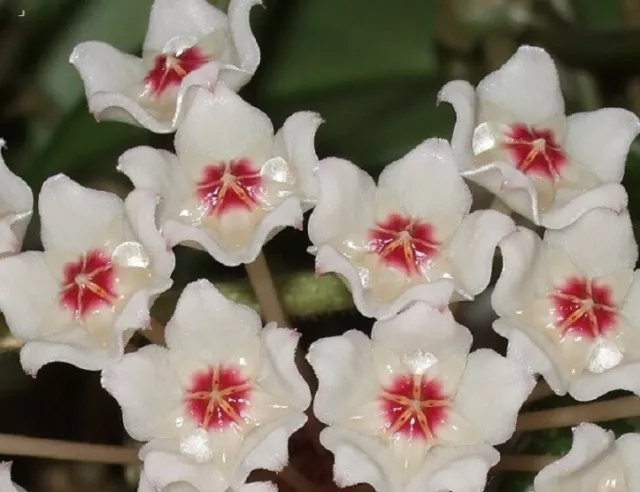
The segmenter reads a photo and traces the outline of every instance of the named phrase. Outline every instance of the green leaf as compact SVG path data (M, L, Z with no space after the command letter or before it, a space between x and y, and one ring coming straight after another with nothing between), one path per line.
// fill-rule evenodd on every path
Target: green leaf
M82 167L90 168L95 175L105 174L95 165L96 161L104 162L107 156L112 156L112 163L115 167L117 157L125 150L133 145L145 143L151 137L150 133L141 128L117 122L96 122L86 108L86 103L82 99L65 118L47 141L41 148L37 149L22 161L18 171L32 186L36 186L42 182L51 175L62 172L70 174Z
M266 98L298 97L313 91L325 91L329 89L357 87L376 81L408 77L434 75L437 65L432 31L439 2L419 0L405 0L399 5L365 0L350 0L347 5L341 0L293 2L291 8L297 9L290 15L290 24L279 26L284 32L270 34L281 36L275 56L262 79L261 95Z
M62 35L53 41L46 57L42 61L36 73L36 80L47 95L63 109L72 109L84 93L82 83L75 69L68 62L69 56L76 44L90 40L100 40L126 52L135 52L139 50L145 36L150 9L154 0L100 0L80 2L69 27Z

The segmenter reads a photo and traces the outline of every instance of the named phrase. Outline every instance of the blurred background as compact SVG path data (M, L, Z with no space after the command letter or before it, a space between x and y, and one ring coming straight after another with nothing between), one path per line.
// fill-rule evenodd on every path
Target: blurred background
M295 110L315 110L326 120L317 137L318 156L338 155L349 159L376 176L385 164L402 155L428 136L450 137L454 117L450 106L435 107L439 88L449 79L462 78L475 83L510 57L519 44L528 43L547 48L559 65L568 113L618 105L640 112L640 0L285 0L264 0L265 8L255 7L251 20L264 57L257 74L240 95L272 117L276 128ZM116 160L125 149L144 144L171 149L172 136L158 136L125 124L106 122L97 124L88 112L80 77L67 60L72 49L79 42L93 39L105 41L124 51L139 54L152 0L0 0L0 136L8 142L4 155L9 166L32 186L36 194L45 178L61 171L89 186L110 190L124 196L131 186L115 169ZM99 375L55 363L44 368L35 380L22 374L13 341L5 328L0 363L0 432L105 444L123 444L125 436L117 403L100 388ZM314 278L312 257L305 252L309 241L303 232L288 230L278 235L265 249L286 308L303 337L303 344L356 327L368 331L372 323L355 313L347 290L333 277ZM14 465L14 478L31 492L135 491L137 469L17 458ZM158 319L167 320L182 286L205 273L229 297L257 306L243 269L223 268L204 253L179 248L174 290L161 297L154 308ZM571 445L569 428L522 437L508 445L510 452L564 453ZM500 346L489 328L492 316L486 295L457 313L460 321L471 326L479 345ZM640 219L640 143L632 144L625 179L633 219ZM532 481L528 474L497 474L490 479L488 490L521 491ZM317 462L305 463L305 453L293 440L292 454L300 467L330 489L330 461L319 470ZM23 247L39 249L38 221L35 215ZM608 424L618 432L638 430L640 422L627 420ZM476 206L486 206L489 199L477 190ZM211 0L214 5L226 10L227 0ZM544 404L554 406L566 403L561 398Z

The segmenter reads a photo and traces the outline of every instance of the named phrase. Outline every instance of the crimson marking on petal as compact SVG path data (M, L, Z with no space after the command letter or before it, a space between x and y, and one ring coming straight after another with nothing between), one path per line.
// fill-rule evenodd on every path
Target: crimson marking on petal
M251 211L258 206L259 195L263 182L260 172L256 170L249 159L243 158L210 165L203 170L202 177L196 184L196 196L205 206L209 215L219 216L232 209L244 209Z
M515 163L517 169L528 175L535 175L557 181L559 177L559 171L568 161L563 149L556 140L553 131L546 129L535 129L522 124L511 125L510 131L505 135L507 140L504 145L509 151Z
M420 266L437 255L439 244L436 240L434 228L431 224L397 214L392 214L369 229L369 249L380 256L384 263L392 267L400 269L408 275L420 275Z
M444 394L440 382L434 379L430 380L420 375L403 375L395 378L390 385L384 388L379 398L381 409L386 431L393 436L400 435L409 439L435 439L438 428L446 422L450 401L449 397Z
M76 318L81 319L101 308L113 306L119 297L115 289L116 279L115 268L109 255L99 250L92 250L82 256L76 261L67 263L63 268L63 278L59 295L59 302L62 307L73 312Z
M149 71L144 80L154 96L159 96L170 87L179 86L184 78L191 72L201 67L209 61L207 57L201 50L196 47L192 47L183 51L179 54L161 54L155 57L153 68Z
M559 288L549 295L554 305L556 317L555 327L564 335L571 333L578 336L583 336L589 339L594 339L615 330L617 318L617 307L613 301L610 287L582 277L571 277Z
M184 399L188 413L200 427L208 430L227 428L244 422L243 414L250 403L250 396L253 388L251 382L242 376L236 367L216 365L193 375L191 386L187 389Z

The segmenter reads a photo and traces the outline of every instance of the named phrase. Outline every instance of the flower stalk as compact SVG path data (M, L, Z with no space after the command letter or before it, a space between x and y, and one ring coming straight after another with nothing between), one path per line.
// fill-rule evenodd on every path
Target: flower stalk
M551 409L532 412L525 412L520 414L516 428L516 432L533 431L574 426L583 422L604 422L627 418L640 417L640 399L636 396L630 396L611 400L585 404L574 405Z

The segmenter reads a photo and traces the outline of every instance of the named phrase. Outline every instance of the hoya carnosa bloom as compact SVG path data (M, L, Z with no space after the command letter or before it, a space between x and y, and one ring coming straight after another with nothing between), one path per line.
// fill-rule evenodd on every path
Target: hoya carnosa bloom
M559 229L568 225L587 210L603 206L620 212L627 206L627 196L621 183L629 146L640 130L640 121L632 112L618 108L608 108L566 116L557 70L551 57L541 48L522 46L501 68L485 77L475 89L466 81L451 81L440 91L439 100L451 103L456 111L457 119L451 142L462 174L492 192L518 213L547 228Z
M119 120L140 125L159 134L175 131L185 112L189 93L195 87L213 88L219 80L232 90L237 90L249 81L258 66L260 58L259 48L250 28L249 16L251 8L261 0L231 0L227 16L205 0L155 0L151 12L148 29L141 58L126 54L102 42L92 41L79 44L72 53L70 61L78 70L83 80L90 111L99 119Z
M5 142L0 138L0 253L0 257L20 251L25 233L33 212L33 194L28 185L8 168L1 154Z
M573 429L573 444L569 454L541 470L534 480L534 492L567 492L572 491L617 492L634 492L640 489L640 471L637 466L640 455L640 434L626 434L616 440L614 433L589 423L584 423Z
M141 475L137 492L200 492L198 489L186 482L176 482L161 486L154 485L147 477L144 471ZM251 482L253 483L243 484L235 488L229 487L225 492L277 492L278 490L277 486L271 482ZM1 488L0 492L5 492Z
M422 300L434 305L447 305L454 290L458 299L471 299L486 288L489 281L495 247L502 238L514 229L513 220L494 210L477 211L469 214L472 198L467 186L459 175L450 146L445 140L428 139L399 160L387 166L380 176L377 185L368 174L351 163L340 159L324 159L316 172L319 179L319 199L309 221L309 236L316 250L316 269L319 273L336 272L344 279L352 292L356 306L363 315L383 319L392 316L414 301Z
M527 229L521 229L505 238L501 244L503 268L492 295L492 306L500 317L493 325L497 332L509 340L508 355L543 376L557 394L569 394L579 401L591 400L616 389L622 389L640 393L640 273L634 271L638 253L628 212L620 214L606 209L596 209L586 213L569 227L559 231L547 231L543 239Z
M103 372L102 384L121 404L125 428L134 439L147 442L140 453L147 479L159 490L173 482L186 482L203 492L219 492L242 486L252 469L280 470L288 461L288 437L306 422L305 410L311 399L309 388L297 369L294 358L299 336L295 331L270 324L263 328L259 315L250 308L227 300L207 281L201 280L190 284L185 288L165 332L167 348L151 345L130 354Z
M127 152L120 158L119 169L126 174L137 188L151 188L162 198L157 211L157 223L169 245L184 244L205 249L216 260L228 266L254 261L265 242L286 226L302 227L303 212L311 207L316 193L314 172L318 164L314 149L314 135L321 120L316 114L307 112L296 113L287 119L281 129L275 134L269 118L224 86L218 86L214 93L199 89L192 107L175 136L176 155L148 147L138 147Z
M25 492L25 490L21 487L12 482L11 477L11 462L0 462L0 492Z
M57 175L47 180L42 187L38 205L41 222L41 235L44 252L30 251L0 260L0 306L11 332L25 344L21 350L21 362L25 371L33 375L45 364L56 361L66 362L87 370L100 370L111 361L119 358L134 330L148 327L150 305L157 296L171 286L170 275L174 266L174 258L156 229L147 226L146 215L152 217L156 198L149 190L134 191L124 202L114 194L85 188L63 175Z
M417 303L388 321L376 321L370 339L361 332L352 330L341 336L322 339L314 343L309 350L308 359L316 374L319 386L314 401L314 414L329 427L320 434L321 443L335 455L334 479L341 488L359 483L370 483L377 492L429 491L478 492L484 490L487 472L500 458L493 446L506 441L514 431L518 411L535 384L533 376L516 362L487 349L469 353L473 337L466 328L456 323L450 311L432 308L423 303Z

